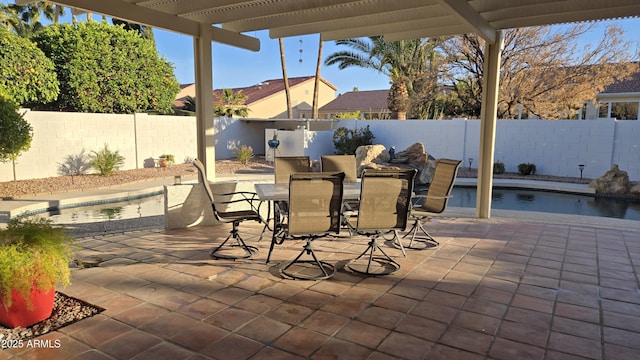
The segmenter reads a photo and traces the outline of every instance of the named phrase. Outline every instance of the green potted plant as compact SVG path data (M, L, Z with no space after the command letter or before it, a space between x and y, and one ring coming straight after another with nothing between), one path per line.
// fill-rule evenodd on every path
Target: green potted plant
M160 167L165 167L169 166L173 164L175 160L173 154L163 154L158 158L160 158L160 162L159 163Z
M0 287L0 323L9 328L19 327L28 327L49 317L53 308L56 285L67 286L70 282L70 272L69 263L73 257L72 245L73 239L68 236L63 228L53 226L50 220L41 218L36 220L11 220L6 229L0 229Z

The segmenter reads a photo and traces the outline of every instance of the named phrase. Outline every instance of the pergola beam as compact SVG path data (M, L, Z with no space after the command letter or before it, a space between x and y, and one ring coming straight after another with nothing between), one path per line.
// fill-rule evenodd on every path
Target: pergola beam
M89 12L98 13L136 23L155 27L196 37L200 37L200 23L182 18L159 11L144 8L128 2L119 0L111 0L107 1L97 0L90 1L84 0L58 0L54 2L64 6L80 9Z
M495 44L497 39L496 30L487 21L483 19L477 11L470 6L467 0L442 0L443 5L449 7L454 12L458 14L467 24L473 28L475 33L476 33L486 41L491 44Z

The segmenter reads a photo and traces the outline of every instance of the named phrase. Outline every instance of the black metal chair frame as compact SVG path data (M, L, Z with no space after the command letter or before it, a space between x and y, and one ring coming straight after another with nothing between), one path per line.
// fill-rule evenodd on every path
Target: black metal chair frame
M219 245L210 251L210 257L217 259L240 259L249 258L258 252L258 247L247 245L238 230L240 223L246 221L254 221L261 223L265 221L260 214L260 207L262 203L255 192L248 192L244 191L220 194L216 195L222 197L241 197L238 199L234 199L226 201L216 201L215 196L206 178L203 164L196 158L193 165L198 169L199 178L211 203L214 216L220 223L232 223L232 228L225 240ZM238 210L223 212L217 210L216 205L229 205L243 202L247 203L250 209L246 210ZM240 255L223 253L231 247L240 247L245 253ZM261 232L259 240L261 240L267 228L266 225ZM231 239L235 240L236 244L226 245ZM258 203L257 207L254 203Z

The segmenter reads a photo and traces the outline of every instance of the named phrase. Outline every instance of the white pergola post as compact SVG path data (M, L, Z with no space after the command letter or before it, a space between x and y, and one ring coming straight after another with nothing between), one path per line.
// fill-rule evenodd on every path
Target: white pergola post
M502 33L498 30L495 44L487 42L485 49L483 87L481 117L480 136L480 144L479 155L476 216L479 218L489 219L491 214L491 200L492 190L493 168L495 144L495 132L497 117L497 109L501 55L503 43Z
M211 26L207 24L201 24L200 33L200 37L194 37L194 55L196 99L197 103L196 107L197 127L197 154L198 158L205 166L207 178L212 181L215 180L215 151L213 117L214 118L213 94L212 47L212 37L209 29Z

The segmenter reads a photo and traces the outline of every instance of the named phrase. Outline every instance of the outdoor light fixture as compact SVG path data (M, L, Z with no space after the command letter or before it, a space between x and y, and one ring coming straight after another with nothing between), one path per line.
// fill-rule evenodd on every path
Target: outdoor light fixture
M583 177L583 172L585 165L583 164L579 164L578 166L580 173L580 179L584 178Z
M180 185L181 183L181 175L175 175L174 178L174 185Z
M471 167L473 162L473 158L468 158L469 166L469 171L471 171Z

